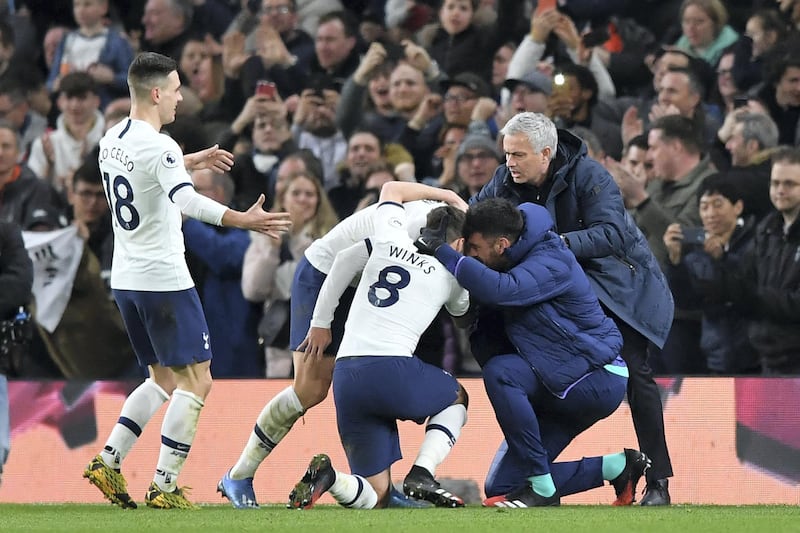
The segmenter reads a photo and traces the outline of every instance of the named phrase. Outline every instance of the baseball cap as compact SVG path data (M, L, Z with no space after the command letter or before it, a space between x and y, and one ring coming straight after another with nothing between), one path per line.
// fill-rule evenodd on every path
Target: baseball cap
M504 87L513 92L517 85L523 84L533 91L544 93L544 94L549 96L552 91L552 82L549 77L537 70L534 70L519 78L513 78L507 79L504 83Z
M475 149L482 149L492 154L498 161L503 160L497 147L497 143L490 138L484 135L472 133L465 136L461 142L456 153L456 160L460 159L468 150Z
M24 225L25 231L50 231L62 228L67 224L66 218L54 207L49 206L47 207L38 207L33 209L26 218Z
M440 87L443 94L452 86L462 86L472 91L479 97L487 97L490 93L487 83L480 77L478 75L471 72L462 72L449 79L446 79L440 82Z

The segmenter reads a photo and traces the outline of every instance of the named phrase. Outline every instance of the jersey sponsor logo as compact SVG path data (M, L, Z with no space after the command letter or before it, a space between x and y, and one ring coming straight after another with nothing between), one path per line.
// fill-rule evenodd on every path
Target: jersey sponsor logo
M168 168L174 168L178 166L181 159L176 152L172 151L167 151L162 154L161 161L164 166Z
M435 270L436 267L432 264L430 260L419 254L409 251L404 248L390 245L389 256L395 258L405 261L421 269L423 273L428 274Z

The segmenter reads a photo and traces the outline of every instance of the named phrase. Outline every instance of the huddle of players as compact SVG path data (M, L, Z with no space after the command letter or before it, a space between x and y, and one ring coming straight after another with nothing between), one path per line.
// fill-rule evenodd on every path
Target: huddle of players
M482 363L487 392L505 437L487 477L485 505L523 507L560 504L560 497L612 482L620 505L630 504L650 459L634 450L566 463L551 462L576 435L615 410L625 393L628 369L620 358L621 334L604 312L566 240L552 231L553 221L544 207L496 199L482 200L469 209L454 192L413 183L392 182L383 187L379 204L354 214L308 248L296 271L292 289L290 341L294 350L295 382L265 404L239 460L221 479L217 489L238 508L258 508L252 484L256 470L304 412L324 400L333 381L338 427L352 474L335 470L326 454L316 455L290 495L289 507L308 508L326 491L346 507L420 506L420 500L447 507L463 506L462 499L442 488L433 476L466 424L467 393L451 375L412 356L419 338L443 306L454 316L469 322L470 300L497 308L505 323L476 326L493 348ZM129 395L102 451L87 464L83 475L117 506L135 508L120 466L156 410L169 401L161 430L161 446L155 474L144 501L154 508L195 508L177 482L195 436L198 418L211 387L211 350L205 318L183 256L182 214L213 224L249 229L277 237L290 226L287 214L263 211L263 195L245 212L230 209L195 192L187 169L229 170L233 155L215 146L185 156L175 142L158 131L173 119L181 97L176 62L160 54L142 53L132 62L128 75L132 103L130 116L109 130L100 143L101 150L121 149L137 163L130 168L100 156L105 192L113 212L115 245L110 285L138 359L151 375ZM390 466L400 458L397 419L426 423L426 433L414 465L403 482L404 496L392 489ZM347 287L360 271L362 276L355 291ZM550 139L545 152L551 153L558 140Z

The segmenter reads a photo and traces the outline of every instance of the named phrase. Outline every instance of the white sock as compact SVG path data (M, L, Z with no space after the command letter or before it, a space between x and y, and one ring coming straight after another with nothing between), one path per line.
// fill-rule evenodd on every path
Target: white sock
M461 404L456 404L448 407L428 420L426 427L426 434L414 464L424 468L434 475L436 467L443 462L460 435L461 429L468 419L465 406Z
M296 421L305 412L292 386L288 386L274 397L266 404L259 415L255 426L239 459L231 470L229 476L233 479L242 479L254 477L256 471L264 460L291 429Z
M176 389L168 407L161 427L161 443L159 457L154 481L162 491L171 492L175 490L178 476L185 462L195 435L201 410L204 404L203 400L192 392Z
M346 474L336 470L336 480L328 491L340 505L350 508L359 509L373 509L377 503L378 497L374 489L365 478L357 475Z
M169 399L169 395L156 383L148 378L131 393L124 402L118 421L113 428L101 453L101 458L106 465L112 468L119 469L123 460L137 440L145 426L160 407Z

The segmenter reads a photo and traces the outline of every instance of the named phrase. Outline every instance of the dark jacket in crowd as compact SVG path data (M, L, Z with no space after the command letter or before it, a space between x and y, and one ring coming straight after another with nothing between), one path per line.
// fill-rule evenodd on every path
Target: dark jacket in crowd
M44 210L51 213L63 213L63 202L54 188L47 182L39 178L25 165L18 165L15 169L11 181L7 182L0 190L0 221L13 222L26 229L32 221L37 211Z
M800 374L800 221L795 221L785 233L783 216L777 211L767 216L757 227L752 253L747 256L741 269L734 273L718 273L723 281L723 289L733 296L741 310L753 314L749 330L750 341L759 353L764 372L770 374Z
M686 248L678 265L669 264L666 273L677 305L683 309L702 309L702 329L700 346L706 358L708 369L715 373L726 374L754 373L760 370L759 358L748 337L749 318L732 305L734 295L726 291L714 292L715 286L712 282L715 270L726 271L737 271L744 257L751 253L757 220L750 216L736 227L728 244L728 248L720 259L716 260L704 251L701 244Z
M32 296L31 292L33 280L33 273L32 264L22 239L20 227L16 224L0 220L0 320L6 320L14 318L19 307L26 305L31 302Z
M543 207L528 202L518 206L524 218L524 227L518 240L504 252L513 266L507 273L490 269L474 258L464 257L448 246L440 246L435 255L479 303L501 308L505 317L506 333L520 355L525 358L550 392L559 397L564 397L572 386L589 373L616 360L622 347L622 337L613 320L605 315L582 269L553 228L552 218Z
M518 204L529 201L543 205L554 219L556 231L568 240L570 248L583 268L600 302L624 322L642 334L659 347L663 345L671 326L674 308L672 296L665 278L643 235L625 209L619 189L608 172L597 162L587 157L585 144L577 137L566 131L558 130L559 142L555 158L550 165L551 173L542 188L515 183L505 165L499 166L490 182L471 199L470 203L493 197L506 198Z

